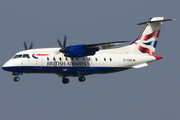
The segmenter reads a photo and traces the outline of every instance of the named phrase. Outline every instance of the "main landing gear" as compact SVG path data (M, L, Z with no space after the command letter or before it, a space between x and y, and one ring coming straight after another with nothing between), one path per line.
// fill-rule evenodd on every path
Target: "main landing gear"
M77 70L76 74L79 78L78 77L79 82L83 82L87 79ZM69 79L67 78L65 77L67 76L63 76L62 79L62 83L64 84L68 84L69 83Z
M64 76L62 78L62 83L64 84L68 84L69 83L69 79ZM79 75L79 79L78 77L79 82L83 82L87 79L82 75L80 77Z
M64 77L63 75L62 80L63 85L64 84L68 84L69 83L69 79Z
M87 79L78 71L77 72L77 76L79 77L79 81L82 82L83 82Z
M83 76L80 76L79 79L80 82L83 82L87 79Z

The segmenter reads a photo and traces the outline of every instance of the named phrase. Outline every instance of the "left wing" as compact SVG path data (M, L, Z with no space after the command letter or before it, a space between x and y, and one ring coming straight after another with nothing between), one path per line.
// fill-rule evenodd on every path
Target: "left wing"
M103 43L93 44L83 45L85 44L78 45L74 45L65 47L66 39L66 38L65 36L64 43L63 45L62 45L59 40L58 38L58 42L61 48L59 51L65 54L64 55L64 56L71 57L81 57L90 55L94 55L98 50L99 52L99 49L105 49L110 48L117 44L123 44L121 43L132 42L130 41L119 41L113 42Z
M83 48L87 48L91 49L92 48L105 49L109 49L115 45L118 44L127 43L128 42L132 42L130 41L115 41L117 42L113 42L103 43L93 44L83 45Z

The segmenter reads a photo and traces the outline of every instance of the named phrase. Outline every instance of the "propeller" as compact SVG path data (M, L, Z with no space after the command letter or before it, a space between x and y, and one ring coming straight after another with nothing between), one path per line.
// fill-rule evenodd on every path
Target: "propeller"
M24 42L24 46L25 50L28 50L27 45L25 40ZM30 49L32 49L33 45L32 41L29 48Z
M61 43L58 37L57 41L58 43L61 48L59 51L63 53L67 52L66 51L66 47L65 49L66 45L66 40L67 38L65 34L64 39L63 46Z

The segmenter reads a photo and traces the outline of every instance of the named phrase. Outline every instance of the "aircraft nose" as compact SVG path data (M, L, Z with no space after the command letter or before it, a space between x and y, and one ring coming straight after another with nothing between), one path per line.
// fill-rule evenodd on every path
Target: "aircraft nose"
M2 66L3 71L4 70L7 70L6 63Z
M8 62L6 62L2 67L3 70L8 71L9 71L9 69Z
M19 61L14 61L11 59L9 60L5 63L4 64L2 67L3 70L11 72L16 71L17 66L19 66Z

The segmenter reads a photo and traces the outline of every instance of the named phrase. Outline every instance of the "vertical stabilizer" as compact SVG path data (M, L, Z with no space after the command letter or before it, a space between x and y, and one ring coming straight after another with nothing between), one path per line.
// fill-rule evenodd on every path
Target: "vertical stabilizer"
M137 49L138 47L138 50L142 53L148 54L150 55L154 55L158 39L160 34L162 22L166 21L170 21L175 19L164 19L164 17L152 17L154 18L150 18L147 22L139 23L138 25L146 24L145 25L145 26L142 31L138 37L133 43L133 45L134 43Z

